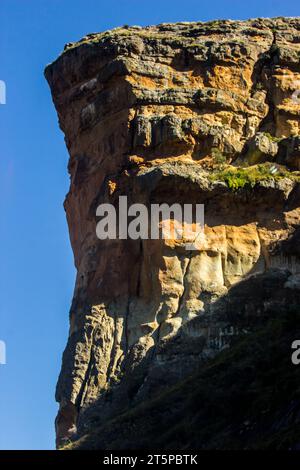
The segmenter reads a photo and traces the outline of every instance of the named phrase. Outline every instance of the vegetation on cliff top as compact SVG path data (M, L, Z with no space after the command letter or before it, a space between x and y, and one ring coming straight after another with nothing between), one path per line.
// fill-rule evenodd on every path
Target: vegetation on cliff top
M238 167L228 166L212 173L210 177L211 181L223 181L232 190L237 190L246 187L252 188L261 181L278 181L284 178L287 178L294 181L300 182L300 172L290 172L284 167L277 165L275 167L270 163L265 163L263 164L255 165L247 167ZM273 170L274 167L277 171Z
M170 38L174 40L183 40L188 39L191 43L191 38L198 36L202 36L208 33L219 33L223 31L226 32L226 28L230 27L234 21L226 19L220 20L213 20L205 22L200 21L196 22L163 23L157 26L149 26L143 27L135 25L131 26L125 25L101 32L88 34L78 41L66 44L64 52L68 50L73 49L83 44L95 44L109 37L118 36L125 36L136 35L144 38L163 39ZM239 23L248 23L252 20L246 20ZM249 24L249 27L256 27L256 25Z

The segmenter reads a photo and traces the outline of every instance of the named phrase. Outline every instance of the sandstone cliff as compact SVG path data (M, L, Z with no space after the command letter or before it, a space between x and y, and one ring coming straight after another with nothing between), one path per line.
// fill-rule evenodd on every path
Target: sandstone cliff
M144 28L126 27L87 36L77 43L67 45L58 59L45 69L69 153L70 190L64 202L77 271L76 284L70 314L70 331L56 393L60 408L56 423L58 445L90 434L102 425L102 431L89 447L151 446L149 439L160 419L155 407L147 415L149 435L141 439L142 404L157 399L166 388L180 383L193 374L203 374L208 364L239 340L262 328L280 312L284 315L300 306L300 118L300 66L300 19L277 18L242 21L224 21L166 24ZM205 240L197 250L190 251L178 240L109 240L100 242L96 236L96 207L103 202L117 203L119 195L128 195L128 202L159 203L201 203L205 205ZM183 388L167 414L169 418L186 412L179 403L191 389ZM133 420L136 430L118 418L131 409L140 409ZM113 422L114 432L104 426ZM208 440L208 447L218 445Z

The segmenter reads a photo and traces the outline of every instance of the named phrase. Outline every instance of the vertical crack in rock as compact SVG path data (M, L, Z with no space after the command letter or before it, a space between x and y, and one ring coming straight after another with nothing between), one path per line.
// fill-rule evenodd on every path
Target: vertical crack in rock
M187 288L187 276L189 273L192 257L192 251L189 251L189 254L187 260L188 260L186 266L183 266L183 290L181 295L179 298L178 302L178 306L175 316L178 316L180 313L183 302L184 302Z
M117 345L117 323L115 315L114 316L114 325L113 340L112 351L110 357L110 359L106 374L106 381L109 386L111 378L112 377L114 372L115 366L116 353Z
M95 359L93 355L93 345L92 343L90 350L90 355L87 367L84 378L81 385L77 398L77 406L79 410L81 406L83 404L85 400L88 387L89 380L90 380L93 363Z

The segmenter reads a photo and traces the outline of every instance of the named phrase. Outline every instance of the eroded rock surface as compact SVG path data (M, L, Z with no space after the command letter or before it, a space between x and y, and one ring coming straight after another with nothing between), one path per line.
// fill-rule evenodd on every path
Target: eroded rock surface
M56 425L58 446L70 438L75 439L93 429L95 418L103 423L142 400L152 397L167 384L176 383L231 344L233 338L250 330L267 316L279 302L281 307L299 300L300 155L299 151L300 19L277 19L167 24L145 28L127 27L87 36L77 43L67 45L63 54L45 70L70 155L69 168L71 182L65 205L77 272L76 284L70 314L70 332L56 394L60 407ZM205 239L197 251L186 250L182 240L99 240L96 235L96 207L103 202L117 203L119 195L128 195L128 203L203 203L205 207ZM263 275L265 289L252 288ZM253 277L249 289L244 282ZM280 285L280 295L272 295Z

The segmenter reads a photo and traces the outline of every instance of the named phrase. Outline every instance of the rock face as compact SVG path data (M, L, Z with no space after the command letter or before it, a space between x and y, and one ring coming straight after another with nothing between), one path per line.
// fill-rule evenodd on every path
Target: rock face
M90 34L77 43L67 45L62 55L45 70L69 152L70 190L64 202L77 271L76 284L70 314L70 332L56 394L60 407L56 423L58 445L89 433L97 424L108 422L130 408L155 396L165 387L179 382L232 344L235 338L248 333L263 323L277 308L299 304L300 164L299 140L300 118L300 67L300 19L277 18L242 21L223 21L169 24L147 27L125 27L99 34ZM120 195L128 195L128 203L202 203L205 208L205 236L197 250L187 250L183 240L99 240L96 235L96 209L99 204L109 202L116 205Z

